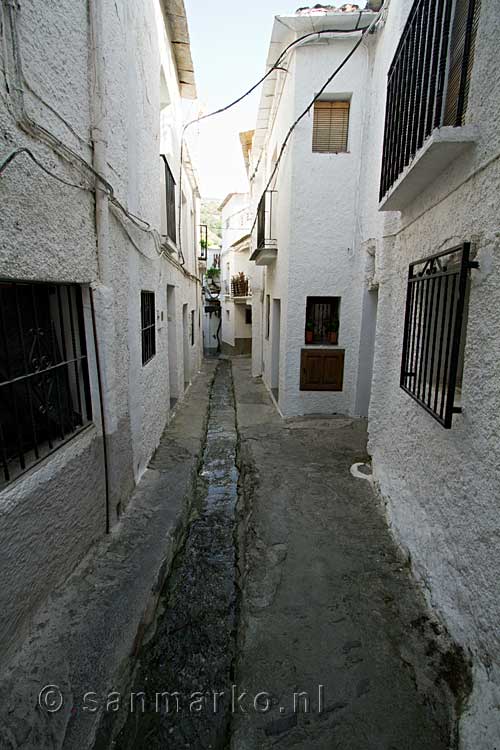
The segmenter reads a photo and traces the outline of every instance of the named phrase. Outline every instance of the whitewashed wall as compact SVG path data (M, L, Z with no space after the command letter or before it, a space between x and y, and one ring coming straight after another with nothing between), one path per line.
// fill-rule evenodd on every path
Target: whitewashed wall
M265 295L281 300L281 329L279 403L282 413L287 416L318 412L356 414L356 402L365 256L360 244L357 222L359 193L358 186L363 138L365 93L368 54L363 44L358 53L326 90L325 94L345 95L351 99L348 154L321 154L312 152L312 112L296 128L280 166L277 187L277 205L278 251L276 263L266 268ZM300 353L303 348L307 296L341 296L339 348L345 349L344 387L342 392L300 392ZM274 152L280 148L289 126L304 109L335 67L341 62L354 43L352 39L338 39L303 45L295 52L266 151L269 172ZM272 375L272 334L267 340L264 329L263 350L263 378L268 387L276 387Z
M436 608L453 635L473 658L475 687L461 722L461 747L471 750L488 750L500 746L500 663L499 512L500 490L500 268L500 229L498 187L500 180L500 82L492 72L497 69L500 17L496 0L483 0L466 121L478 125L477 146L459 158L400 214L377 215L377 195L384 116L385 76L412 2L408 0L391 3L386 28L370 40L377 47L371 62L372 74L370 123L362 172L362 224L365 239L376 238L379 287L378 321L369 430L374 471L396 538L407 549L432 606ZM399 388L407 273L409 262L468 240L474 243L481 269L472 273L462 393L463 414L454 416L452 430L445 430Z
M0 278L80 283L94 288L107 420L111 496L110 507L111 523L115 523L159 440L168 417L170 392L166 300L167 284L176 285L177 313L176 317L179 395L200 364L199 284L159 255L150 236L110 212L109 257L112 283L105 287L100 279L97 259L93 193L64 186L48 177L23 155L12 163L0 180ZM85 291L86 331L89 350L94 425L0 492L0 544L4 577L0 621L1 659L13 651L37 605L66 577L105 530L105 500L102 435L88 291ZM131 0L126 5L106 3L103 34L106 47L106 119L111 136L108 143L109 178L120 201L160 229L162 201L159 118L160 65L164 67L171 88L174 116L172 121L174 168L178 173L179 136L181 104L169 43L162 28L159 4ZM26 91L26 106L31 116L58 136L91 164L90 129L90 43L87 1L64 0L55 4L20 1L18 21L25 76L38 96ZM79 174L37 139L25 136L15 124L3 75L0 80L0 159L16 146L28 146L46 166L70 182L80 182ZM141 360L140 289L155 291L157 311L166 313L158 323L156 357L143 369ZM182 304L195 311L195 346L189 346L185 371L183 361ZM188 272L196 274L195 249L190 236L184 251ZM185 174L188 216L197 215L197 199ZM6 27L2 25L2 50L8 42ZM56 110L79 136L74 134L51 110Z

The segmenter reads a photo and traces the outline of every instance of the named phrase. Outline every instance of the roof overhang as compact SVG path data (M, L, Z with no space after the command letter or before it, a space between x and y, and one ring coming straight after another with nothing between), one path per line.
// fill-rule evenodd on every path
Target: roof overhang
M279 16L275 17L266 65L266 72L271 69L287 45L296 39L309 33L332 31L335 37L345 38L344 34L357 39L360 33L370 25L379 14L369 10L347 12L334 11L322 14ZM278 80L284 85L284 78L279 76L280 71L274 70L263 84L257 118L257 122L253 139L254 162L256 160L265 143L273 109L275 96L279 93ZM317 38L311 35L310 40L306 40L301 44L309 44L317 42ZM326 33L321 37L328 38Z
M169 29L169 38L171 43L177 70L180 92L181 96L186 99L195 100L197 96L194 68L191 52L188 24L184 0L161 0L163 10Z

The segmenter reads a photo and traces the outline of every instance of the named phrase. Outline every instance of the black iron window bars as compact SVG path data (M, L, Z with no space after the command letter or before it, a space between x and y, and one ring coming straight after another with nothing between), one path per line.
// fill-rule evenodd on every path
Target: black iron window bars
M275 199L276 191L272 190L265 191L259 202L257 214L257 249L263 248L268 244L275 244L276 239L273 235L273 203Z
M148 291L141 291L141 320L142 354L142 366L146 364L156 355L156 331L155 308L155 296L154 292Z
M0 464L2 471L0 482L9 482L57 448L91 421L92 415L81 289L76 285L17 282L2 280L0 284Z
M445 125L462 126L466 108L479 15L480 0L415 0L411 10L388 74L387 98L380 194L380 200L386 194L435 128Z
M176 202L175 190L176 184L173 175L166 158L162 155L165 167L166 204L167 230L167 234L170 240L175 244L177 240Z
M460 246L412 263L409 269L400 385L402 389L414 399L445 428L451 428L453 414L461 412L461 408L456 402L457 389L461 384L465 337L468 285L471 268L478 268L478 263L470 260L470 244L466 243Z

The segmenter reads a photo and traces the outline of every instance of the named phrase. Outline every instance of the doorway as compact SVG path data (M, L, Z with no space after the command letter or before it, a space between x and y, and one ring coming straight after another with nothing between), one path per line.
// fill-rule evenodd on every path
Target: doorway
M184 391L190 383L190 354L189 337L188 305L187 303L183 305L182 315L183 325L183 363Z
M280 368L280 349L281 315L281 301L278 299L273 299L272 309L271 326L272 330L271 335L272 357L271 368L271 389L277 404L279 400Z
M178 369L177 335L176 316L176 291L174 285L167 285L167 315L168 347L169 388L170 400L170 409L173 409L179 398Z

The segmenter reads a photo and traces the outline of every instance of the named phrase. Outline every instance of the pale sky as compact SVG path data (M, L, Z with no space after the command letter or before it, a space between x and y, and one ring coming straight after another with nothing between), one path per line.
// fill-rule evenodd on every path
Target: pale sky
M298 6L309 4L294 0L252 0L248 2L214 2L210 0L185 0L189 26L199 101L205 111L211 111L225 105L251 87L263 74L275 15L294 13ZM239 131L254 129L260 93L260 89L229 112L219 115L193 127L194 132L199 128L199 143L196 164L202 196L209 198L224 198L228 192L247 190L243 159L238 136Z

